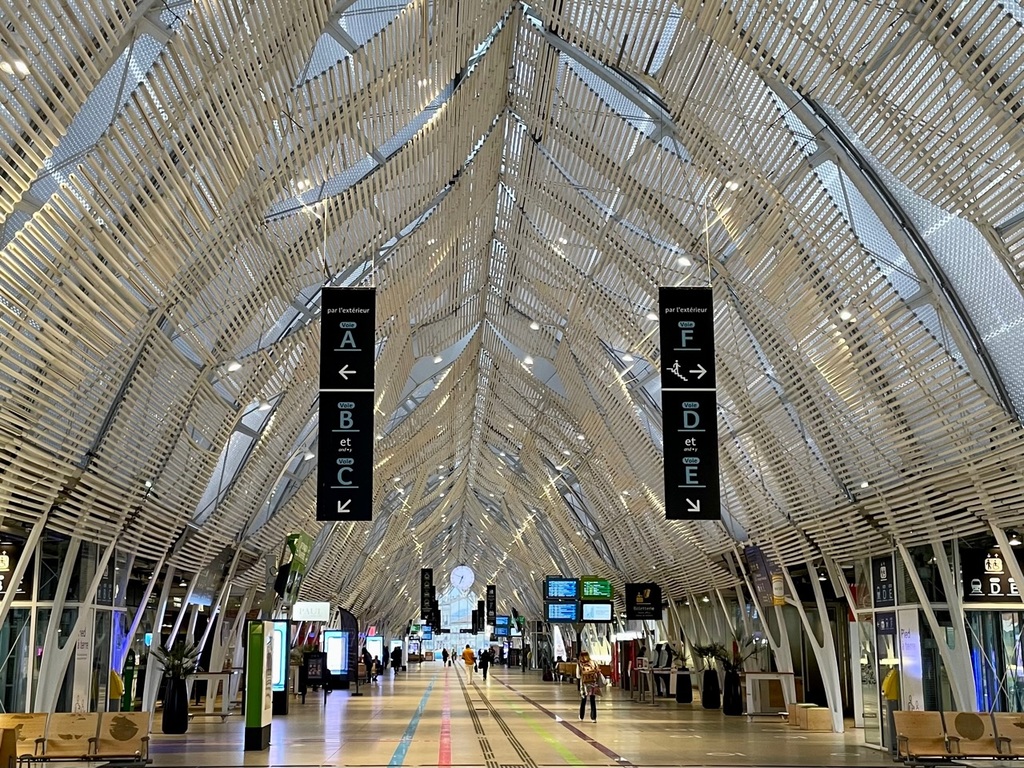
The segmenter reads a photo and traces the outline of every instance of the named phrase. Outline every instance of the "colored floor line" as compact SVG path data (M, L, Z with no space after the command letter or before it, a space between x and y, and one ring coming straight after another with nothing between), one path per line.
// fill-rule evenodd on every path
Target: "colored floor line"
M428 685L419 705L413 715L388 765L388 768L398 768L404 764L404 761L416 729L425 709L434 684L434 678Z
M568 763L572 765L580 766L584 765L583 760L575 755L565 747L563 742L555 737L548 729L544 727L543 723L529 714L529 710L523 709L521 715L526 724L534 733L538 735L546 742ZM506 694L502 696L503 702L510 702L513 700Z
M448 768L451 764L452 759L450 689L450 680L446 669L444 675L444 684L438 758L438 768Z
M571 722L552 712L542 705L527 696L502 680L496 679L500 684L554 720L560 721L563 726L584 741L588 743L604 755L613 760L616 764L630 768L637 768L634 764L615 752L572 724Z

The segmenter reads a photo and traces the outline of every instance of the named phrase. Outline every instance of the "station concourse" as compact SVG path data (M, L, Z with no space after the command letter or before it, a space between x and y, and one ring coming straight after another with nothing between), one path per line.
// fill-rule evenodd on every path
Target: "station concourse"
M0 755L36 764L61 755L90 765L487 766L851 765L1024 760L1024 133L1024 4L1017 0L0 0ZM595 696L598 732L570 716Z

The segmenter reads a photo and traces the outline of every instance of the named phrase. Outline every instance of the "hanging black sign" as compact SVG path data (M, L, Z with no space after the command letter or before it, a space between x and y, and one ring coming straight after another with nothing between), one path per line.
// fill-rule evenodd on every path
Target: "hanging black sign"
M487 585L486 592L486 611L487 623L494 627L496 620L496 585Z
M660 586L655 583L638 583L632 584L626 583L625 587L626 615L627 620L637 620L650 619L657 620L662 618L662 599Z
M714 331L714 317L711 288L660 287L659 291L664 465L666 518L671 519L698 520L720 520L720 501Z
M896 605L894 570L894 565L892 556L872 558L872 572L874 607L892 607Z
M962 549L960 555L964 602L1016 602L1020 600L1020 591L999 548L989 549Z
M322 292L320 375L320 418L318 440L318 487L316 519L320 521L368 521L372 519L373 461L373 414L375 343L375 293L374 289L325 287Z
M434 595L433 574L433 570L429 568L421 568L421 575L420 589L421 595L421 617L428 618L432 611Z

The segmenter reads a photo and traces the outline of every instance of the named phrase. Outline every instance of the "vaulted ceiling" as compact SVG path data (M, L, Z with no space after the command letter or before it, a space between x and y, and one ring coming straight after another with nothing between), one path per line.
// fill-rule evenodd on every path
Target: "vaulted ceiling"
M285 535L304 529L316 539L304 595L400 622L418 613L418 568L469 564L519 610L539 613L537 582L545 573L605 574L616 582L657 580L674 598L738 584L733 553L752 542L783 563L828 556L845 563L900 542L912 545L1024 522L1024 364L1024 196L1022 6L1008 2L670 2L666 0L438 1L302 0L0 0L0 337L0 509L5 527L29 527L45 516L47 527L195 571L233 551L247 554L234 576L240 587L266 578L258 557L278 554ZM314 521L318 401L320 289L325 285L376 286L378 298L374 521L323 525ZM715 297L723 522L666 521L662 482L657 287L710 285Z

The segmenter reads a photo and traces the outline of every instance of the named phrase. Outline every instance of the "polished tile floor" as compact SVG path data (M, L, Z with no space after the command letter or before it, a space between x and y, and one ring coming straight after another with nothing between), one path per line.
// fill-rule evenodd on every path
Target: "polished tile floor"
M151 751L155 767L277 766L301 768L335 766L478 766L482 768L518 768L634 766L638 768L672 766L892 766L886 754L861 746L862 734L854 729L845 734L802 733L776 720L734 717L665 699L654 706L631 701L628 693L613 689L599 701L598 722L578 721L579 700L574 684L543 682L539 673L497 668L485 682L478 673L468 686L463 668L427 663L376 684L360 687L363 696L352 696L350 691L337 691L325 698L319 692L308 696L305 705L293 698L288 715L274 717L270 749L259 752L243 752L243 718L235 715L227 719L195 717L184 736L160 735L157 714Z

